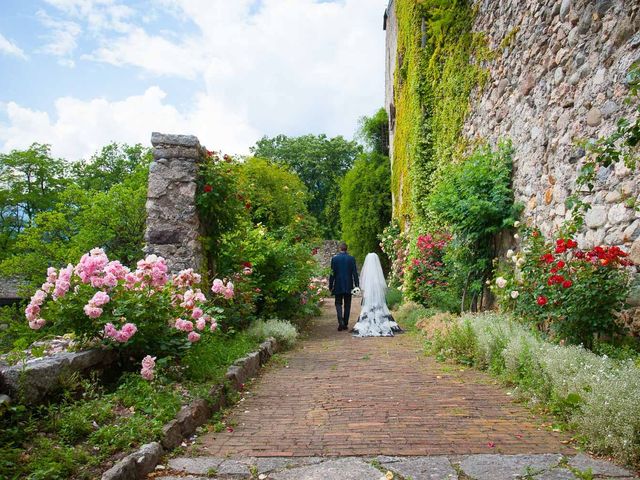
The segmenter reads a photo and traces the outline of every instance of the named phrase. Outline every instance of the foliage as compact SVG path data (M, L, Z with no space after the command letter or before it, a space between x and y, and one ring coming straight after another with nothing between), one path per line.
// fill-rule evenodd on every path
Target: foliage
M517 394L545 406L576 429L590 450L605 455L613 455L621 460L636 463L640 462L640 440L636 434L640 429L640 405L636 400L640 394L640 369L631 361L618 361L602 356L598 356L581 347L554 345L544 341L525 327L501 315L487 314L463 317L455 328L433 340L429 347L432 352L447 358L457 359L488 370L514 385Z
M295 326L286 320L272 319L266 320L268 321L260 320L254 323L248 331L248 335L259 341L272 337L276 339L278 343L286 348L290 348L294 346L298 336L298 332Z
M271 138L265 136L257 142L255 146L251 148L253 155L260 158L265 158L286 166L298 175L307 188L310 194L308 205L309 211L318 221L322 234L327 238L338 238L340 233L339 220L339 186L340 180L351 167L357 155L361 152L361 148L356 142L348 141L341 136L330 138L323 135L305 135L298 137L289 137L281 135Z
M227 335L217 331L193 346L182 360L181 366L164 369L153 382L147 382L137 374L125 373L112 388L101 387L96 379L83 381L65 394L63 402L35 408L14 405L5 417L0 412L0 471L9 478L59 479L66 478L89 479L98 478L114 455L160 438L163 425L174 417L183 404L190 402L202 391L209 391L212 381L223 379L226 370L233 362L256 348L256 342L244 334Z
M465 298L470 299L472 308L476 308L477 300L483 289L485 280L491 276L492 260L497 254L493 239L496 234L512 225L520 211L520 206L515 204L511 184L512 160L512 146L507 143L501 143L494 152L488 145L477 148L472 155L462 162L443 167L440 178L424 201L425 209L431 212L432 223L444 225L453 235L453 241L449 248L446 260L449 280L455 292L462 292L462 310L466 307Z
M435 306L441 305L442 294L449 285L448 277L444 262L444 253L451 240L451 235L446 232L438 232L432 234L419 235L416 240L415 251L407 268L406 284L408 297L424 305Z
M393 220L382 232L379 237L380 241L380 247L391 263L388 279L389 286L403 288L404 278L407 260L409 253L410 230L406 229L402 231L399 224L396 220Z
M57 201L59 193L63 190L67 183L65 176L67 166L62 160L52 158L50 154L50 146L34 143L25 151L14 150L7 154L0 154L0 260L7 257L10 253L12 245L18 235L26 228L32 225L33 220L38 213L51 209Z
M150 165L152 158L151 150L139 144L134 145L120 144L114 142L105 146L88 160L82 160L70 165L71 177L78 186L84 190L101 191L106 192L114 186L121 183L139 171L141 167Z
M501 276L496 278L494 290L498 295L502 307L534 323L541 330L550 329L558 338L591 347L595 335L610 335L618 330L615 320L614 312L622 308L628 291L629 279L626 266L630 265L625 253L617 247L606 247L598 246L587 252L577 248L577 242L570 238L559 238L553 243L546 241L537 229L528 229L523 229L523 243L521 253L508 252L509 263L500 269Z
M71 263L64 269L49 268L46 281L33 296L25 312L30 327L36 331L46 327L60 334L73 332L82 343L99 339L111 347L124 349L134 360L140 360L145 353L141 373L149 380L153 378L154 359L149 354L168 358L181 356L191 343L196 343L207 330L216 330L218 317L223 309L207 306L205 295L196 287L200 282L200 276L191 270L185 270L176 275L169 277L164 259L152 255L138 262L136 270L132 272L117 261L110 262L102 250L94 249L89 254L85 254L75 268ZM212 292L229 300L235 295L233 283L214 282Z
M34 282L48 266L64 266L97 244L107 251L112 258L116 258L126 265L131 265L139 256L142 248L146 213L145 209L149 155L146 148L140 158L135 157L135 162L141 162L134 166L133 159L129 161L130 170L106 176L99 190L84 189L73 176L65 181L67 186L62 190L47 186L38 196L48 200L46 209L38 210L12 241L10 248L0 266L0 274L10 276L17 276ZM85 164L85 181L99 187L98 176L89 182L90 164ZM111 161L116 162L111 144L104 149L112 152ZM142 152L139 147L125 147L119 147ZM123 177L120 183L110 183ZM65 163L63 169L71 169ZM44 205L44 199L37 204ZM102 157L94 157L95 162Z
M303 215L307 212L306 203L308 194L305 186L298 177L282 165L273 163L265 159L249 158L239 165L239 183L238 188L251 204L250 213L251 219L254 224L260 224L265 226L269 229L278 229L292 224L298 215Z
M392 179L392 187L394 202L394 217L404 223L408 220L418 222L429 218L422 201L438 177L438 169L451 163L464 149L460 134L468 109L470 94L475 87L483 84L488 75L481 63L489 57L482 34L472 32L474 12L470 1L462 0L447 2L440 0L428 0L417 2L410 0L398 0L395 4L398 26L398 62L396 66L394 84L396 116Z
M368 151L389 157L389 121L387 113L384 108L380 108L373 116L369 117L364 116L360 119L358 133L359 140L363 142Z
M32 330L24 320L24 306L12 305L0 306L0 325L5 325L4 330L0 330L0 354L8 353L9 351L16 350L22 351L26 349L35 341L42 337L43 333Z
M402 291L394 287L389 287L387 291L386 298L386 302L389 309L392 310L402 304L403 300L403 295Z
M363 263L365 255L372 252L379 253L383 266L387 265L387 260L379 245L378 236L391 219L391 202L389 178L390 170L388 157L375 153L359 155L351 171L347 173L342 181L341 190L340 215L343 233L343 238L349 246L351 252L359 263Z
M415 329L416 324L421 320L429 317L435 314L438 310L431 308L427 308L413 301L406 301L400 305L398 309L394 313L395 320L404 328L410 331Z

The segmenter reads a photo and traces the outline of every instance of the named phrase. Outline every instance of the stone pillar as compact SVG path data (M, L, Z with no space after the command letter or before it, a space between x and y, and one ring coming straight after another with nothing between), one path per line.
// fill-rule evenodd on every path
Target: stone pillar
M166 259L170 270L174 273L187 268L193 268L197 271L201 271L204 264L203 250L200 238L201 234L200 223L196 206L197 180L198 162L207 155L196 136L187 135L163 134L153 131L151 139L154 160L150 167L146 208L147 212L147 222L145 236L145 253L161 256Z

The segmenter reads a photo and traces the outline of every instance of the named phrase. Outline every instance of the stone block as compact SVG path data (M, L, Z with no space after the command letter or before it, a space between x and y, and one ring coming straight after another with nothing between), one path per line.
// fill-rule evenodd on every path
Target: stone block
M635 215L635 211L631 208L626 207L623 203L618 203L611 207L608 213L608 221L612 224L619 224L624 222L628 222L633 219Z
M606 224L607 218L607 208L604 206L592 206L587 212L585 216L585 224L590 228L596 228L601 227Z
M236 365L231 365L228 369L226 373L225 378L230 382L232 387L238 391L245 382L246 378L242 368Z
M135 460L128 456L119 461L102 475L101 480L137 480L137 472Z
M422 457L407 459L400 459L388 463L383 461L380 462L384 468L402 476L404 478L409 478L429 480L439 480L443 479L456 480L458 477L457 473L451 464L448 458L443 456L435 456L431 457Z
M260 356L259 352L253 352L248 355L236 361L234 364L242 368L243 372L243 376L247 379L253 377L257 374L260 364Z
M183 438L192 435L198 427L205 423L211 417L211 408L204 399L197 399L189 405L182 407L176 416L175 420L180 426Z
M167 450L171 450L175 448L180 445L183 439L182 430L180 423L174 419L169 422L163 426L162 431L162 436L161 443L163 447Z
M640 265L640 239L636 239L633 243L629 252L629 257L628 257L634 264L639 265Z
M143 445L137 452L131 455L135 458L135 464L137 476L139 479L146 478L147 474L153 471L160 461L161 458L164 453L162 446L157 441Z
M260 361L261 364L265 364L270 358L273 355L274 351L273 353L271 342L267 341L264 342L259 345Z
M577 469L582 471L590 469L593 474L599 476L605 476L606 478L625 477L634 477L634 473L632 471L619 467L613 463L601 460L593 459L584 454L579 454L569 460L569 465Z
M159 132L152 132L151 143L154 147L165 146L175 146L196 148L200 146L200 144L197 137L192 135L167 134L163 134Z
M162 158L167 159L180 158L185 159L198 160L201 158L202 154L201 150L195 147L171 146L160 146L153 149L153 154L154 158Z
M551 469L560 462L561 456L556 454L518 455L478 454L464 457L460 463L460 467L463 472L470 477L476 480L512 480L527 473L527 467L537 471Z

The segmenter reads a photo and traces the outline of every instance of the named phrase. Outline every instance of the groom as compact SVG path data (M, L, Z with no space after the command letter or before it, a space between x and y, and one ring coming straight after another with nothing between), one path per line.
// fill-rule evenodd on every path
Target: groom
M331 259L331 274L329 278L329 288L331 292L335 297L335 304L337 313L338 325L338 331L347 330L349 320L352 296L351 293L354 287L359 287L359 281L355 258L347 253L347 246L344 242L340 244L340 252Z

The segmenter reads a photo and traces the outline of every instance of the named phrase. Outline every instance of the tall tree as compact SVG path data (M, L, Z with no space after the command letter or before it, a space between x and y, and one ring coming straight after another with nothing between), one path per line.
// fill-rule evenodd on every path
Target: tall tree
M50 154L50 146L41 144L35 143L25 150L14 150L7 154L0 154L0 259L5 256L18 235L26 228L31 226L36 215L41 212L51 209L57 201L60 193L69 182L65 176L67 166L63 160L52 158Z
M251 150L254 156L269 159L287 166L298 175L309 191L310 195L308 206L311 214L315 216L319 223L323 235L327 238L339 238L341 229L339 212L340 190L340 182L345 174L351 167L357 155L362 151L362 147L356 142L346 140L341 136L330 138L323 134L319 135L309 135L295 137L289 137L282 135L270 138L266 136L259 140Z
M359 122L359 131L357 136L365 145L369 151L381 154L382 155L389 156L389 124L387 112L384 108L380 108L372 117L362 117Z

